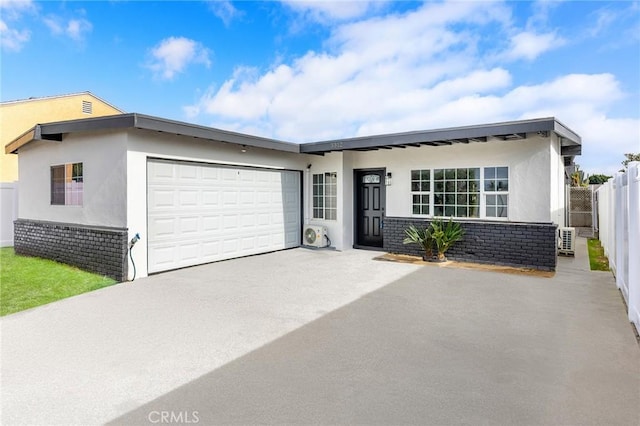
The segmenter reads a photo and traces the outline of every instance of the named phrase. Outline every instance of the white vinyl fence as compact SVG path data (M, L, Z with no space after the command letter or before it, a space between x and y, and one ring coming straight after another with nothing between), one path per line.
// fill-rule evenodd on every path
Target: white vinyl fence
M18 209L18 183L0 183L0 247L13 246L14 231L13 222L17 219Z
M597 192L599 207L599 237L616 278L616 285L621 291L627 304L629 320L635 325L636 329L640 332L640 162L633 162L628 165L627 173L618 173L610 180L599 188Z

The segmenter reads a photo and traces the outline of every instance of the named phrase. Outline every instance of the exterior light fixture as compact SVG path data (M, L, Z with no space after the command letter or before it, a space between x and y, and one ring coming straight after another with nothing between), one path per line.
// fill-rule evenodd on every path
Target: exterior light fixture
M385 184L386 186L390 186L392 183L392 173L387 171L385 179Z

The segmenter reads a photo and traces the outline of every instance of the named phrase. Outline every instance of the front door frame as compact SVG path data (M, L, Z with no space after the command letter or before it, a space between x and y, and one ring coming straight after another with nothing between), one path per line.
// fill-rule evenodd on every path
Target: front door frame
M353 248L369 250L382 250L384 243L383 236L381 236L382 245L378 246L373 246L361 244L359 240L359 222L358 222L360 214L359 209L359 187L360 183L358 178L360 173L378 172L382 172L381 183L381 190L382 220L383 222L386 215L386 167L375 167L371 168L353 169L353 180L354 184L353 191L353 221L354 219L353 236L354 240Z

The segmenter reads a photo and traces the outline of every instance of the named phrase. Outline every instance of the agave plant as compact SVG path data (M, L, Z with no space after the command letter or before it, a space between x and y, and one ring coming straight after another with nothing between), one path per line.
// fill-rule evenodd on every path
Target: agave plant
M430 227L427 227L423 229L419 229L412 225L407 229L405 231L406 236L402 243L406 244L418 244L422 248L424 252L423 257L424 260L430 260L433 256L433 239Z
M461 241L465 232L459 223L455 223L451 219L445 224L441 218L438 218L430 223L432 239L435 241L438 251L438 260L446 260L445 253L455 242Z

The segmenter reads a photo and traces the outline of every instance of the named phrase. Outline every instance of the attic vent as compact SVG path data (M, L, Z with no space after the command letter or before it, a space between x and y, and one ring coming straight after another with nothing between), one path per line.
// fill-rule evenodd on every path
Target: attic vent
M82 101L82 112L86 114L92 114L92 102L88 101Z

